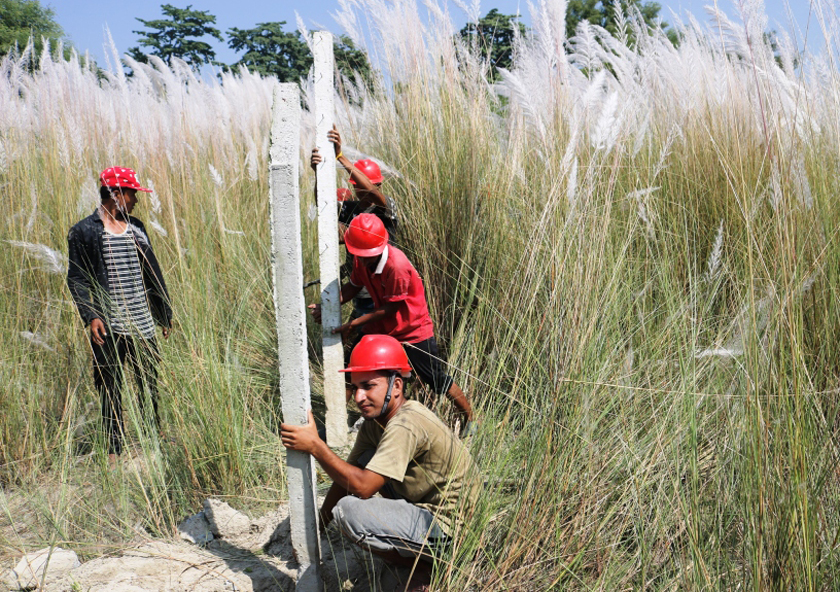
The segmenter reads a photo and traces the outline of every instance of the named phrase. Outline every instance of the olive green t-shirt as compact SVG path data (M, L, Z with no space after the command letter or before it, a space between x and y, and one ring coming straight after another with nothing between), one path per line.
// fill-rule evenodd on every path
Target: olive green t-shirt
M360 429L354 446L347 460L351 464L357 464L357 460L365 451L376 450L365 468L391 480L391 484L397 495L435 515L441 527L447 535L452 535L460 502L471 508L479 492L480 482L469 452L453 433L433 412L417 401L406 401L384 429L374 420L365 421Z

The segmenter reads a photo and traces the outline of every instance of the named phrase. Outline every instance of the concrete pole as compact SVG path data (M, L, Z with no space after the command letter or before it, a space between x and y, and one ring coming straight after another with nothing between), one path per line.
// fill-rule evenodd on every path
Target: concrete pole
M278 344L280 385L284 423L303 425L307 423L310 408L309 365L306 346L305 307L303 287L299 185L300 143L300 95L297 83L278 84L275 91L271 132L270 165L270 199L272 246L271 251ZM300 569L296 585L297 592L321 592L323 588L320 572L320 555L314 458L307 453L287 450L287 467L292 545Z
M334 123L334 54L333 37L330 32L314 32L313 42L316 145L323 159L316 172L317 183L318 234L320 263L323 359L327 442L332 448L345 446L347 437L347 418L344 379L344 375L339 373L344 364L341 336L332 334L332 330L341 325L338 227L336 189L336 165L334 145L326 138Z

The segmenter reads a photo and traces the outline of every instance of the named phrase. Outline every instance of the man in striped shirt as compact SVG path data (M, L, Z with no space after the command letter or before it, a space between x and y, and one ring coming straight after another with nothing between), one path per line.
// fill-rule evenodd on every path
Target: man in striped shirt
M140 392L139 405L144 429L151 427L146 412L147 404L151 403L153 424L156 431L160 429L158 410L157 379L158 346L155 337L155 324L162 326L164 339L169 337L172 317L167 290L143 223L130 215L137 201L137 191L151 192L138 184L135 171L122 167L110 167L100 174L100 205L95 212L72 227L68 235L69 259L68 286L83 320L90 328L90 338L94 361L94 379L101 398L103 421L109 456L112 461L122 452L124 425L121 397L124 367L129 366L134 375Z

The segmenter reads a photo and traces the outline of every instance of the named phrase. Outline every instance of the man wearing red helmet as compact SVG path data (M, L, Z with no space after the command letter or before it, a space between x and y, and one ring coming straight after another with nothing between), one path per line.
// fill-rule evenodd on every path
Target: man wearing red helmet
M349 302L364 286L374 300L374 310L351 320L333 331L345 335L357 328L364 334L387 334L408 345L407 352L412 365L420 380L437 395L446 394L461 415L464 425L473 418L471 406L461 389L444 370L434 335L433 322L429 314L422 280L416 270L400 249L388 243L388 234L380 219L370 214L362 214L353 219L344 236L345 246L354 257L354 267L349 279L341 288L340 300L341 304ZM320 306L313 303L310 307L316 320L320 322Z
M333 143L337 162L344 167L350 176L349 181L353 187L356 199L352 200L339 188L339 201L342 202L339 212L340 231L342 235L353 218L362 213L372 213L381 219L389 234L390 241L395 244L398 224L396 203L392 198L382 193L381 186L384 179L378 164L373 159L362 159L353 163L343 154L341 137L339 131L334 127L328 133L328 140ZM317 148L312 151L310 163L313 170L323 161Z
M100 206L89 216L73 226L68 233L69 261L67 283L82 320L89 326L93 360L95 384L100 394L102 415L110 460L121 453L124 428L121 398L122 375L125 364L131 368L140 389L139 407L144 412L147 395L151 402L154 427L160 430L157 390L157 364L159 352L155 336L155 324L163 326L163 336L167 339L171 328L172 314L165 282L143 223L130 215L137 201L137 191L152 192L140 185L133 170L123 167L110 167L100 174ZM148 428L144 413L144 428Z
M405 400L404 379L411 371L405 351L395 338L384 335L366 335L353 350L346 372L350 373L355 400L365 420L360 429L354 446L346 461L342 461L319 436L311 413L307 426L281 425L281 440L285 447L311 454L334 481L320 510L321 524L325 527L334 520L344 536L394 565L413 567L413 575L406 590L428 590L433 561L463 526L480 492L480 481L468 450L435 414L418 402Z
M361 213L370 213L376 215L382 222L388 232L390 244L396 244L398 224L396 201L381 192L381 186L384 179L377 163L370 159L362 159L353 163L342 153L342 143L340 134L335 127L328 134L328 140L333 143L337 162L350 174L349 182L353 185L356 199L349 199L346 194L350 192L345 188L339 188L338 200L340 204L338 216L339 223L340 241L343 242L343 235L351 221ZM355 318L373 311L374 302L365 289L361 289L353 300L354 306L352 317ZM345 264L342 268L343 275L348 276L353 270L353 255L348 252ZM316 147L311 154L311 166L314 171L322 159Z

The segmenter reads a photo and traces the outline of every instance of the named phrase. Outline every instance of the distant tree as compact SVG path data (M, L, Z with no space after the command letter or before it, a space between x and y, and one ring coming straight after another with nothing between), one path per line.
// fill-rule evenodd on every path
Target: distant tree
M513 43L515 32L518 29L520 35L525 34L527 29L524 25L516 21L516 15L510 15L502 14L495 8L490 11L476 23L469 23L460 30L460 35L468 44L475 43L478 50L485 59L489 59L491 69L488 76L492 82L499 79L498 68L510 69L513 59Z
M306 77L313 63L313 57L299 31L289 32L282 31L287 21L258 23L255 28L249 29L232 28L228 32L228 46L236 52L244 52L237 63L232 65L231 69L244 64L249 70L265 75L274 75L282 82L294 82ZM372 69L366 53L357 47L348 36L343 35L335 39L335 54L336 66L340 73L352 80L357 72L370 86L373 78Z
M66 48L65 55L69 54L69 45L66 41L64 31L55 19L55 13L51 8L42 6L38 0L0 0L0 57L4 56L15 49L16 44L20 52L27 44L31 36L37 57L43 49L42 37L55 44L63 40Z
M232 28L228 30L228 46L235 51L244 53L233 67L244 65L250 70L259 74L276 76L280 82L295 82L306 75L313 62L313 57L298 31L284 33L283 28L287 21L274 22L258 23L255 28L249 29Z
M140 45L151 49L150 54L158 56L169 65L173 56L182 59L197 70L204 64L216 63L215 52L210 44L199 39L206 36L210 36L220 41L224 40L220 31L213 26L217 18L206 11L193 10L191 4L182 9L169 4L162 4L161 9L163 14L170 18L153 20L136 19L152 31L132 31L142 36L139 41ZM127 50L131 57L140 62L147 63L147 56L138 46Z
M619 30L618 12L615 5L620 2L623 15L628 15L630 6L637 8L648 27L665 29L669 38L673 42L677 41L676 33L668 27L668 23L659 21L660 4L654 1L630 0L569 0L567 7L566 24L566 39L574 37L577 26L581 21L586 20L605 29L614 36ZM634 39L630 39L631 44Z
M350 37L346 35L340 35L335 42L335 54L336 66L341 74L352 81L357 73L367 86L369 90L373 89L374 76L372 67L370 63L366 52L356 46Z

